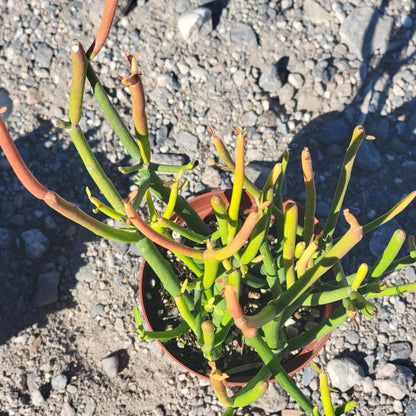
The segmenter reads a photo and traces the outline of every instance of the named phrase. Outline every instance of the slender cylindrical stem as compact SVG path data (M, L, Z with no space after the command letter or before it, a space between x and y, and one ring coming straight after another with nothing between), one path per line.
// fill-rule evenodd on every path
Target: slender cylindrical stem
M391 264L397 255L400 250L406 239L406 235L404 231L400 229L395 231L383 253L377 261L369 273L370 280L377 280L386 270Z
M72 125L68 131L80 157L82 160L88 172L95 183L115 211L119 212L123 212L123 205L121 202L121 197L114 185L107 176L91 150L91 149L81 129L78 125Z
M72 71L72 79L70 91L69 110L69 118L72 124L74 125L78 124L81 118L83 97L86 77L86 73L87 61L85 57L84 49L81 43L77 41L73 41L71 45Z
M398 203L390 210L386 213L367 224L363 226L363 233L365 234L371 231L387 222L393 218L405 209L413 200L416 196L416 190L410 193Z
M284 224L284 228L283 259L283 264L286 277L286 284L288 289L295 283L296 279L294 264L294 255L296 240L296 232L298 220L298 211L297 207L295 203L287 203L285 211Z
M244 159L245 137L246 132L243 132L236 127L233 128L237 132L236 153L235 161L234 180L228 215L229 216L228 229L228 242L231 242L237 232L240 210L240 206L243 189L244 179Z
M103 17L95 39L89 48L87 52L87 56L90 61L96 56L103 46L107 38L112 25L116 10L118 2L118 0L106 0L104 8Z
M347 149L339 177L333 200L331 205L329 214L324 229L324 239L328 236L332 236L335 230L337 222L351 175L351 173L357 152L364 138L371 138L371 136L366 136L365 131L363 126L357 126L354 130L348 149Z
M305 147L301 155L302 167L305 186L306 198L304 219L304 223L303 238L306 244L309 244L313 236L314 232L315 217L316 197L316 192L314 180L314 175L311 156L308 148Z
M226 206L225 201L218 195L214 195L211 199L211 205L214 211L217 221L221 239L222 244L225 245L227 244L228 236L228 218Z
M353 282L351 286L351 289L354 290L358 290L358 289L361 285L367 275L368 271L368 266L366 263L362 263L359 267L356 274Z

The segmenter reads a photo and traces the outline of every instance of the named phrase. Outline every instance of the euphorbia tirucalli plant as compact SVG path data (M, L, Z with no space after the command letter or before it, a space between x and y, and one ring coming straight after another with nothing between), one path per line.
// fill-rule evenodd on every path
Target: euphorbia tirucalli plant
M106 202L86 191L94 209L121 223L122 227L114 228L97 219L41 184L28 169L19 154L0 116L0 144L15 173L26 189L58 212L100 236L122 242L135 243L160 280L163 287L174 300L182 321L176 328L157 332L145 331L137 307L134 313L141 338L167 340L176 338L190 331L202 351L214 391L226 408L224 415L232 415L236 408L247 405L260 398L267 389L269 377L274 377L308 415L319 416L318 406L306 397L283 368L282 361L287 355L320 338L350 319L358 326L356 316L361 313L373 319L378 314L372 298L395 295L416 289L416 283L388 287L381 280L386 274L413 263L416 257L416 249L413 236L408 237L409 255L395 259L406 239L404 230L396 230L381 257L372 265L361 264L356 273L346 276L341 261L363 236L391 219L409 205L416 195L414 190L389 211L363 227L346 208L342 213L350 228L344 235L333 237L358 149L364 139L372 139L360 125L355 128L346 153L328 217L323 230L316 233L315 222L316 195L311 157L308 149L304 149L301 156L306 195L304 214L300 215L298 207L293 201L283 205L282 186L288 160L288 151L281 162L275 165L261 190L244 176L244 150L247 133L236 127L235 157L231 156L220 137L211 129L214 144L220 157L234 177L230 206L219 196L214 196L211 201L217 227L209 227L180 194L182 176L196 166L196 161L180 167L153 163L149 142L143 86L137 65L137 56L126 53L131 72L130 77L120 77L122 85L128 86L131 92L134 135L130 132L107 96L91 63L107 39L118 1L106 0L102 23L95 39L86 53L80 41L72 42L71 49L73 69L69 108L69 121L60 121L59 126L67 130L87 170ZM123 196L107 176L92 152L79 124L82 114L83 94L87 78L99 104L135 165L118 168L122 174L134 174L138 179L138 190ZM226 388L227 374L219 363L231 336L241 337L247 346L256 351L263 365L240 391L231 396ZM327 319L292 338L288 337L285 330L288 319L302 306L319 306L340 300L340 305ZM353 401L336 408L332 405L326 372L312 364L319 373L323 412L327 415L341 415L356 405ZM243 289L254 285L271 299L256 313L248 316L240 299ZM168 249L188 268L190 278L181 283L170 264L155 245ZM253 205L249 213L242 218L240 207L244 191L250 195ZM144 220L137 212L138 206L147 206L150 221ZM155 211L154 197L165 203L164 213ZM159 172L172 173L174 177L168 184L159 177ZM321 277L331 270L334 281L324 282ZM183 226L171 219L174 212L184 220ZM182 241L173 238L173 232L182 236Z

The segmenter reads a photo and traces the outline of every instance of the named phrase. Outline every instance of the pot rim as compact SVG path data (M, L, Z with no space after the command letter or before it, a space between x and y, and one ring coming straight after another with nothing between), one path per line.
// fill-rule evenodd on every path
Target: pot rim
M330 336L330 333L304 347L299 353L289 359L283 366L291 377L297 372L304 368L322 349ZM212 196L217 195L223 197L229 205L232 190L218 190L199 195L189 201L190 205L196 210L202 219L214 213L210 203ZM139 278L139 299L142 313L146 323L152 332L153 328L146 312L144 286L143 282L145 279L145 268L149 267L146 261L143 259L140 269ZM162 349L170 358L187 371L201 378L209 381L209 377L190 368L184 364L167 349L161 341L156 340ZM230 375L227 381L227 385L242 386L252 377L247 377ZM247 210L254 204L254 198L244 190L242 201L243 210ZM322 319L326 319L338 306L340 302L336 302L324 305L324 310ZM319 230L323 229L320 223L316 220L315 227ZM290 201L295 202L288 199L283 203L285 204ZM273 377L269 382L276 381ZM180 217L175 213L174 218Z

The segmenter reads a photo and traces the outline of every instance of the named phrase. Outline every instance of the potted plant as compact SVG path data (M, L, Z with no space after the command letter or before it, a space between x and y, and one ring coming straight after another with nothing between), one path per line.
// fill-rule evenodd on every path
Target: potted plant
M328 218L320 232L315 226L316 197L311 156L307 148L302 153L302 172L306 189L305 211L301 214L298 206L290 201L283 205L282 188L289 153L275 165L261 190L246 178L244 171L245 132L236 127L235 159L231 156L220 137L211 129L215 146L227 169L233 173L234 180L229 202L222 196L214 195L210 200L213 216L208 224L180 194L182 176L195 167L196 161L180 167L153 163L149 144L143 87L135 56L127 54L131 70L130 77L121 78L121 82L131 89L134 131L132 136L108 98L91 64L108 36L118 1L107 0L102 22L95 40L86 52L79 42L72 42L71 49L73 69L69 108L69 121L60 121L59 126L67 130L88 172L107 202L102 201L86 190L95 212L99 211L121 223L121 228L114 228L90 215L41 184L30 172L20 156L0 116L0 144L15 173L27 190L63 215L100 236L118 241L135 243L146 261L154 271L163 289L174 301L172 308L180 313L181 321L174 327L151 332L145 330L137 307L134 311L140 337L164 340L188 337L202 353L213 389L226 408L224 415L232 415L236 408L247 405L258 399L267 390L269 377L273 377L294 399L307 414L319 415L318 407L307 398L284 369L283 359L306 345L321 338L349 319L355 322L357 312L372 318L378 314L371 298L394 295L416 289L415 283L391 287L380 281L385 274L414 262L416 251L414 237L408 237L409 255L395 259L406 239L404 231L396 230L384 252L374 265L361 264L356 272L346 277L342 264L343 257L368 233L391 219L409 205L416 195L414 190L389 211L364 226L346 209L342 213L350 228L341 236L336 235L335 231L356 154L363 139L372 139L361 126L356 126L347 149ZM137 191L122 196L105 173L93 154L79 125L86 79L91 85L95 96L135 165L121 168L121 173L136 175L138 183ZM237 393L230 395L226 388L227 373L222 365L225 351L234 340L245 352L259 356L260 366L241 364L255 372ZM304 325L294 337L288 328L288 323L300 308L331 304L338 301L339 305L324 319L313 325ZM312 364L320 374L322 404L325 415L343 414L356 405L352 401L334 410L325 371ZM242 298L250 293L260 295L261 301L251 312ZM136 210L144 203L148 210L149 221L145 221ZM175 270L178 259L188 277L180 280ZM240 209L246 191L252 203L247 212ZM168 184L159 177L160 172L172 173L174 177ZM154 197L164 202L163 212L156 212ZM171 253L168 258L162 254L157 245ZM326 281L322 278L328 272L332 273L332 280ZM182 225L172 217L174 213L183 220Z

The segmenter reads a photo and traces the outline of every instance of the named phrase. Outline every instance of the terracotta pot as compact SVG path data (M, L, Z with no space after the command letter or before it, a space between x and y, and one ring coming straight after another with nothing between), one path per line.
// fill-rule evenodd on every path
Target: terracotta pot
M330 335L330 333L306 346L295 356L289 359L284 365L285 370L291 375L297 372L303 368L320 352ZM210 203L212 196L216 195L220 196L229 203L231 196L231 190L215 191L198 196L189 201L192 206L198 213L202 219L214 214ZM139 282L140 302L144 318L150 330L154 330L148 311L152 310L152 306L146 295L146 288L148 288L149 277L151 270L144 260L140 269ZM190 368L181 362L172 352L167 349L163 343L158 341L164 352L185 369L199 377L209 380L209 377ZM230 376L227 380L227 384L234 385L242 385L248 381L249 377ZM245 193L243 196L241 206L243 213L251 208L253 204L252 197ZM322 319L326 318L338 307L339 302L324 305ZM323 229L316 219L315 228L315 233ZM303 219L303 209L299 206L299 218L301 224ZM286 200L284 205L290 201Z

